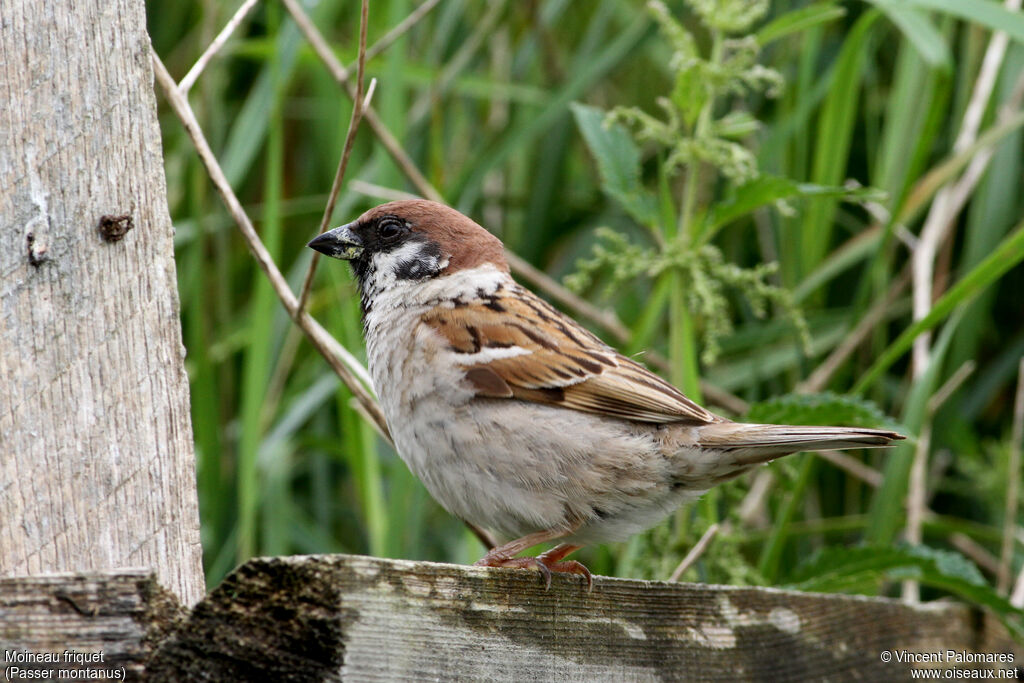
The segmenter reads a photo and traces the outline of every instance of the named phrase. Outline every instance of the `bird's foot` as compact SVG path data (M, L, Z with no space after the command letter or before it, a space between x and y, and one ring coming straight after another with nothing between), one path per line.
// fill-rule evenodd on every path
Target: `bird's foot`
M550 551L535 557L506 557L496 554L489 553L475 563L475 566L536 569L544 581L546 590L550 588L552 573L565 573L583 575L586 579L588 593L592 591L593 579L591 572L581 563L573 560L562 560L563 554L554 554Z

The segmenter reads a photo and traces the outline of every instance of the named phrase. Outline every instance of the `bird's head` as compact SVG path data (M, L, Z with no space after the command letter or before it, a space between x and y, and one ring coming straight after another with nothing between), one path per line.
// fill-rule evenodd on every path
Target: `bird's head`
M460 212L439 203L426 200L403 200L386 203L369 210L354 221L326 232L310 241L307 246L327 256L349 261L358 280L366 307L375 295L393 287L453 274L460 271L489 264L507 273L508 269L501 241Z

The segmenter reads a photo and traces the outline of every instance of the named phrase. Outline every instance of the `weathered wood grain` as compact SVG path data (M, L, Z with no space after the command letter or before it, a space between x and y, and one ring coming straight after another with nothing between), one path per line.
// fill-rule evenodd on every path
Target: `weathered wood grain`
M204 594L187 381L184 369L172 241L143 0L79 0L57 4L30 0L0 1L0 576L129 567L154 567L161 582L189 604Z
M0 579L0 680L26 680L30 673L50 672L43 680L69 679L77 672L74 680L89 680L84 674L121 673L128 680L141 680L145 661L156 643L184 618L186 613L173 595L159 586L151 572L130 572L63 575ZM37 655L59 660L55 663L23 661ZM9 678L3 673L16 666Z
M881 661L882 651L936 652L948 649L992 653L1013 653L1017 663L1024 661L1024 649L1012 642L997 621L958 605L908 606L892 600L801 593L777 590L647 582L596 577L593 593L587 594L579 577L556 576L548 592L533 571L482 568L348 556L317 556L252 560L240 568L194 609L186 624L159 647L147 670L153 680L359 680L548 680L557 681L708 680L798 681L821 680L906 680L911 665Z

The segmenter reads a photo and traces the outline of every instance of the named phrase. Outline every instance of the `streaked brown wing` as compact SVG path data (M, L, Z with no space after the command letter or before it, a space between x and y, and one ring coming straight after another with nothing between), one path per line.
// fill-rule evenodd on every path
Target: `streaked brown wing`
M592 334L525 289L517 287L510 295L461 303L453 308L436 308L422 317L422 321L445 339L454 352L466 355L466 377L480 396L522 399L645 422L664 423L683 421L713 422L716 418L659 377L609 347ZM509 349L514 347L526 350L520 355L487 359L487 350Z

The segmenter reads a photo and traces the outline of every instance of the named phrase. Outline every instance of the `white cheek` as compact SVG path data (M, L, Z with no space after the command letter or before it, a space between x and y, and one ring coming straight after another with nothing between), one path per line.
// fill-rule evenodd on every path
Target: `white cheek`
M404 261L425 258L424 251L424 243L417 241L411 241L404 244L399 247L388 252L378 252L373 255L373 262L378 272L389 272L393 278L395 266Z
M399 277L400 270L413 264L425 277L438 272L447 266L448 260L431 253L431 249L424 243L415 241L406 243L387 253L380 252L373 254L367 278L363 281L363 292L365 297L371 300L375 300L397 288L405 289L410 285L422 283L422 278L415 277Z
M454 300L481 292L485 295L493 294L501 285L509 286L514 284L509 275L490 264L457 272L453 274L419 281L405 280L396 277L394 271L396 251L391 254L374 254L373 271L364 284L364 295L372 301L372 311L383 313L389 310L436 306L454 307ZM437 266L443 269L447 264L447 259L442 258Z

